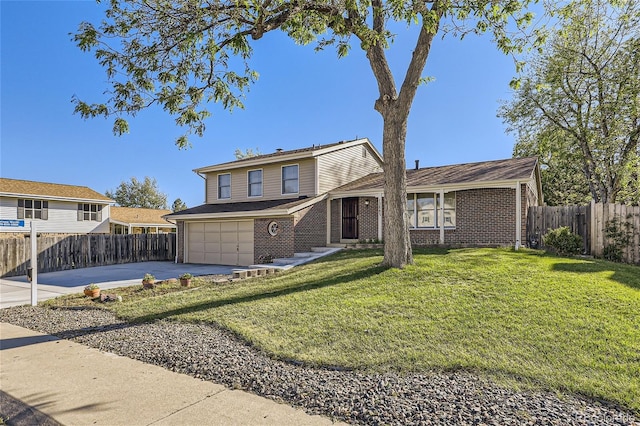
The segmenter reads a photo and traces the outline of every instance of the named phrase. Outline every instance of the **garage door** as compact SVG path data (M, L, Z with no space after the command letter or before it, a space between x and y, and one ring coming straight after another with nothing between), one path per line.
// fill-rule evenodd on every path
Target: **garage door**
M193 263L236 265L246 266L254 263L253 248L253 221L222 221L220 222L196 222L187 224L187 249L186 262Z

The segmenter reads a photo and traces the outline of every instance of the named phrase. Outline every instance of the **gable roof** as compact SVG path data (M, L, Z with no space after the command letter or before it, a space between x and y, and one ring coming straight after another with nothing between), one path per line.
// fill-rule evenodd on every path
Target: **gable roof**
M71 201L98 201L104 204L107 204L114 201L109 198L85 186L80 186L61 184L2 178L0 178L0 195L4 196L19 197L24 197L29 196L47 199L59 199Z
M349 141L342 141L330 144L320 145L313 145L309 147L260 155L237 160L203 167L192 170L197 173L205 173L217 171L228 170L258 165L316 157L320 155L357 145L366 145L382 165L382 157L375 147L371 143L367 138L362 138Z
M167 221L163 216L170 214L172 210L162 209L156 209L138 208L113 206L110 209L110 222L117 222L125 224L155 225L170 226L175 226L174 224Z
M516 181L520 180L525 181L533 177L538 166L537 157L525 157L481 162L414 169L407 170L407 188L416 187L423 187L489 183L493 182ZM366 191L367 190L382 189L384 185L384 173L373 173L337 188L330 192Z

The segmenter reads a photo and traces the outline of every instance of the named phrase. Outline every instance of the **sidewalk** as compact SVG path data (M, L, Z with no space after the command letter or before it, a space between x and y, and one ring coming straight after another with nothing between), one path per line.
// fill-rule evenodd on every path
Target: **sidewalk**
M101 351L6 323L0 323L0 390L34 408L58 422L68 425L331 425L331 419L308 415L301 410L242 391L232 390L211 382L203 381L156 366Z

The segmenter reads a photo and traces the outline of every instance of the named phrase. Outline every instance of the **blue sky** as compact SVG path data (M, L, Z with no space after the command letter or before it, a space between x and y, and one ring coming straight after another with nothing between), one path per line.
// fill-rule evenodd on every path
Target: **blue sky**
M131 178L156 177L160 190L167 194L169 206L178 196L190 207L203 203L204 188L202 179L191 171L195 168L232 160L234 149L258 148L264 153L367 136L382 152L382 118L372 107L377 96L377 86L363 52L356 45L348 57L339 60L332 49L316 53L312 46L298 46L281 34L268 34L254 45L253 67L261 76L247 95L244 109L230 113L214 105L204 138L192 137L193 148L180 151L173 143L182 132L162 110L148 110L129 120L131 132L121 137L112 135L112 121L101 118L85 121L73 113L72 96L76 95L87 102L100 102L107 87L104 72L91 53L81 52L70 39L82 20L99 23L105 7L92 1L10 1L0 0L1 54L1 92L0 173L2 177L88 186L101 193ZM452 38L435 40L424 74L436 79L418 90L409 120L405 155L410 168L418 158L422 167L506 158L511 157L514 140L496 115L499 101L511 97L508 83L515 73L512 59L498 52L488 36L469 36L462 41ZM397 40L388 53L397 79L403 76L412 51L413 34L400 26Z

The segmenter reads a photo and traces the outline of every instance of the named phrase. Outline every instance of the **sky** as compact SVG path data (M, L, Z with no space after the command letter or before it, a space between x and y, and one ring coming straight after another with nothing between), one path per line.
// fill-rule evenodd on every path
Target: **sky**
M173 142L184 130L175 125L172 117L160 109L148 110L129 120L130 133L119 137L112 134L112 120L101 118L85 120L73 113L72 96L90 103L104 102L107 85L105 72L91 53L83 52L74 45L72 38L82 20L99 24L106 6L90 1L0 1L0 177L86 186L103 193L134 177L140 180L147 176L157 179L159 190L167 194L168 206L178 197L190 207L202 204L204 199L203 180L192 169L233 160L235 149L257 148L264 153L367 137L382 154L382 117L372 108L378 96L376 83L364 53L356 43L347 58L338 59L334 49L316 52L312 46L298 46L283 34L270 33L255 43L251 66L261 75L244 99L245 109L236 109L231 113L214 104L204 137L191 136L192 148L180 151ZM423 75L435 79L419 88L409 117L406 150L407 165L412 168L416 159L422 167L510 158L515 140L496 114L501 101L512 97L508 83L515 74L513 59L499 52L489 36L435 39ZM415 31L398 25L397 38L387 53L399 87L415 43Z

